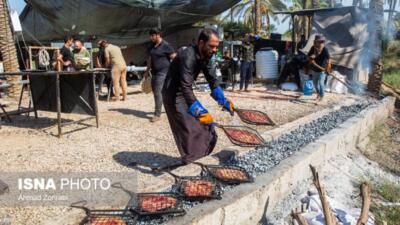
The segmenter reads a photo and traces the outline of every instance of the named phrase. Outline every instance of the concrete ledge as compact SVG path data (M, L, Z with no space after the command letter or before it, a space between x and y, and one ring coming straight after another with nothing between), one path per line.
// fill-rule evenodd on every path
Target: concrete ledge
M203 204L192 209L182 218L176 218L168 222L168 224L201 225L253 225L260 221L265 213L266 208L271 209L277 204L279 200L288 195L293 189L295 184L300 181L311 177L309 170L309 164L312 164L322 171L325 163L332 157L339 154L344 154L356 146L360 140L366 137L371 130L387 118L394 107L394 98L388 97L380 102L375 106L365 109L357 116L348 120L319 139L283 161L268 172L257 177L254 183L250 184L243 184L224 194L223 199L218 201L211 201ZM179 168L183 171L186 168ZM210 163L207 159L202 159L205 160Z

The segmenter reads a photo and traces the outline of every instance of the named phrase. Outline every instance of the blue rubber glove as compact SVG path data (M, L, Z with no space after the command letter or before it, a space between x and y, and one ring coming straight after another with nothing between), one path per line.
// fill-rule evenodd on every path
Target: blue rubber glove
M212 117L208 112L208 110L204 107L203 107L199 101L196 101L189 107L188 112L188 113L197 119L201 124L206 125L213 126L215 125L214 121Z
M232 116L234 115L234 106L232 102L226 98L223 91L221 87L218 87L212 90L211 96L217 101L219 105L224 106L222 107L229 111Z

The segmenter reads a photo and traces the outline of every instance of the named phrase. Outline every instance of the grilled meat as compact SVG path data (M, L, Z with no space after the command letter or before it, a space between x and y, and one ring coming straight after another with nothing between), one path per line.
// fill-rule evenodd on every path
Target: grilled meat
M244 130L237 129L231 128L225 128L225 132L233 139L238 142L245 144L255 145L259 145L263 144L262 140L256 135L248 131Z
M165 196L149 195L147 196L143 196L140 200L140 202L139 207L144 211L153 213L156 212L175 207L177 203L177 202L176 198Z
M269 123L271 122L267 116L263 113L255 111L242 111L241 113L243 117L244 120L246 120L250 121L254 123L261 123L266 124L264 123Z
M212 193L213 189L213 183L208 181L203 181L200 180L196 181L186 181L185 183L184 190L185 196L192 197L210 197Z
M246 173L240 170L236 169L227 168L223 168L221 169L217 169L212 172L214 175L216 177L222 180L233 180L242 181L246 181L249 179Z
M122 219L118 217L96 217L98 218L93 218L89 224L87 225L126 225L126 222Z

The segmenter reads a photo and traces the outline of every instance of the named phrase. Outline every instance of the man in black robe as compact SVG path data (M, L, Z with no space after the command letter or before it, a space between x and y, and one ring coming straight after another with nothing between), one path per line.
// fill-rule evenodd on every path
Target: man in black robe
M219 86L216 76L216 67L215 62L210 58L216 53L219 42L218 34L213 29L204 29L199 36L197 45L180 48L177 52L177 56L171 64L165 82L163 89L163 100L169 123L182 159L183 163L189 163L210 154L213 150L217 141L217 135L214 129L215 124L212 117L206 108L204 108L194 95L192 87L193 83L197 78L202 71L212 91L211 95L219 104L233 115L234 109L232 102L225 98L223 91Z

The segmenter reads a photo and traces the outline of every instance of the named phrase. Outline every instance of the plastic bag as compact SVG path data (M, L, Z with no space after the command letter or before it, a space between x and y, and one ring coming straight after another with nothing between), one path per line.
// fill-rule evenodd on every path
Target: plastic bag
M141 82L140 84L141 86L141 91L147 94L152 92L152 83L151 85L152 76L150 72L149 75L144 77Z
M342 83L338 81L331 76L328 76L328 83L330 86L330 91L333 93L343 94L347 94L348 92L348 88ZM333 74L337 77L344 82L346 82L346 76L341 74L336 71L334 71Z
M282 90L291 91L297 91L299 88L297 84L295 83L290 82L286 82L282 84L281 83L281 88Z

